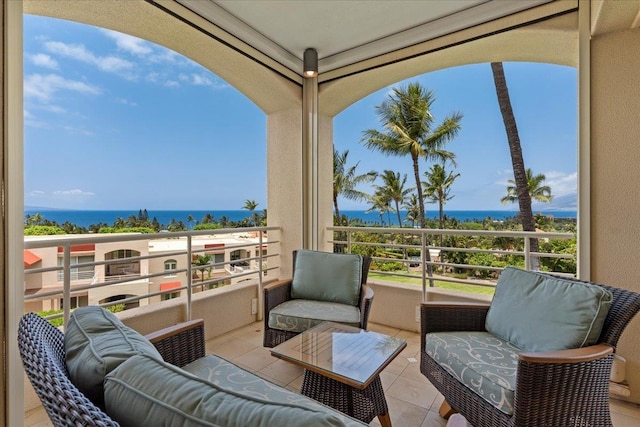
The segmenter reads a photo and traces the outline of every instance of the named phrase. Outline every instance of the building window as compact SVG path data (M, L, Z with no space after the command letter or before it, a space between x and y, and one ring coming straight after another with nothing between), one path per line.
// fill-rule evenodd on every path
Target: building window
M176 277L176 273L173 271L177 270L177 261L174 259L169 259L164 262L164 265L165 277Z
M125 276L140 275L140 260L131 260L127 261L128 258L136 257L140 256L140 252L138 251L127 249L119 249L105 254L105 261L118 260L124 260L122 261L109 263L105 266L106 270L106 276L111 277L115 276L120 277Z
M177 292L167 293L162 295L161 298L162 301L168 300L170 299L177 298L180 296L180 292L179 291Z
M225 260L224 253L215 253L217 254L213 254L213 258L214 268L223 268L224 266L223 264Z
M91 265L89 266L73 267L75 265L94 262L95 259L93 255L88 255L84 256L70 256L70 280L89 280L93 278L95 270L95 266ZM58 281L64 281L64 271L60 270L58 272ZM58 257L58 266L62 267L64 264L64 257Z

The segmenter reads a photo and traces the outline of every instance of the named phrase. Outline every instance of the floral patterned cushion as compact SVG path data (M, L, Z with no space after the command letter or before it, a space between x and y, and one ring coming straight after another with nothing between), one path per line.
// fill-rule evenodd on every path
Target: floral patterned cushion
M501 411L508 415L513 414L514 393L516 386L516 376L518 360L518 354L523 351L508 342L500 339L486 332L444 332L427 334L425 349L428 355L463 384Z
M340 422L349 427L362 426L362 423L346 415L332 409L312 399L286 389L259 377L215 355L210 355L199 359L183 367L183 370L222 388L232 393L263 401L275 402L305 409L329 414L338 418Z
M339 303L299 299L293 299L280 304L269 312L268 324L270 328L275 329L293 332L302 332L324 321L331 321L359 327L360 317L360 311L358 307Z

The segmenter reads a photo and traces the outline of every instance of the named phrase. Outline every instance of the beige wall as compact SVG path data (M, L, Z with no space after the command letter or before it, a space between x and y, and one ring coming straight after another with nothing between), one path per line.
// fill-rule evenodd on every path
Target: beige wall
M640 292L638 249L640 242L640 150L640 30L612 33L594 37L591 43L591 157L591 280L635 291ZM627 328L620 341L618 353L627 359L626 370L632 393L631 400L640 403L640 316L637 316Z

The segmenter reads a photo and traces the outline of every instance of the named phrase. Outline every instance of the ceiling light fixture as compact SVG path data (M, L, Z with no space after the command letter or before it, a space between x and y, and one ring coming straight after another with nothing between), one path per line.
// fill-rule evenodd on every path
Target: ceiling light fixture
M304 51L303 60L303 73L304 77L308 78L312 78L318 76L318 58L317 51L312 48L308 48Z

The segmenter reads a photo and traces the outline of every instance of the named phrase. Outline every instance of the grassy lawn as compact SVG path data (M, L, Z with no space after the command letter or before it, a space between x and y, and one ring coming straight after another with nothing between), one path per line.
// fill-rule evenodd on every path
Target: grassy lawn
M495 290L493 287L489 287L474 285L447 282L439 280L435 280L435 287L443 289L447 289L485 295L493 295ZM383 280L414 285L421 285L421 278L417 277L413 278L400 276L393 276L385 275L373 272L370 272L368 277Z

